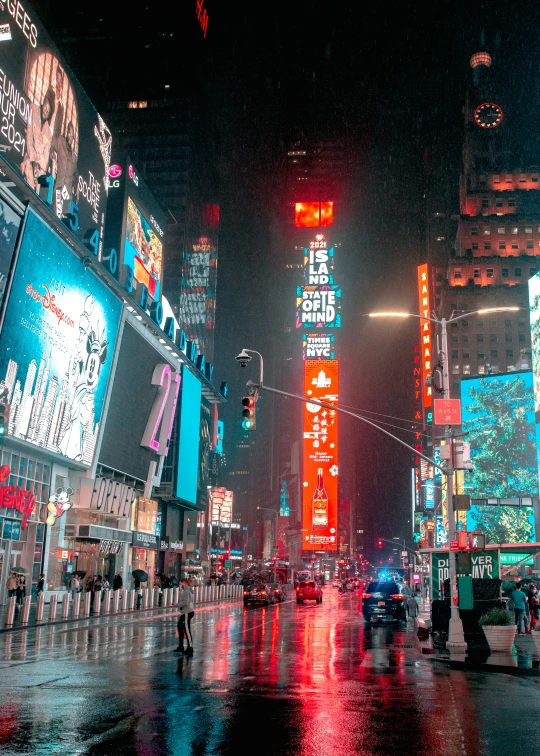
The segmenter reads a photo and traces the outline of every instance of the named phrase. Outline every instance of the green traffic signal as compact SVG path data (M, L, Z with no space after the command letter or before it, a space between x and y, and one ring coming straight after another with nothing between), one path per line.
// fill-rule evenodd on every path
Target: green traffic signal
M253 421L247 418L242 421L242 428L245 430L249 430L253 429L254 425Z

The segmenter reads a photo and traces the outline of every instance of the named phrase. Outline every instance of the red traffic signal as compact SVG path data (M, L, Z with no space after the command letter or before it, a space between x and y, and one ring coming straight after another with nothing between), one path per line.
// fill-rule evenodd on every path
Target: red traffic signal
M381 548L382 548L383 544L383 540L382 539L378 539L377 544L378 547Z

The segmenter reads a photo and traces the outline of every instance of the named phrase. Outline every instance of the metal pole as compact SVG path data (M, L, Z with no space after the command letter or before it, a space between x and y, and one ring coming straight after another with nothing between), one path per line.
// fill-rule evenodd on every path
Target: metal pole
M450 452L446 470L447 482L448 535L448 548L450 595L450 616L447 649L463 650L467 648L464 637L463 625L459 613L455 554L450 549L450 545L455 539L454 490L454 461L453 457L454 451L451 425L446 425L445 430L445 438L450 447ZM441 355L443 390L443 397L450 399L450 386L446 318L441 318Z
M15 609L16 601L16 596L11 596L8 600L8 606L6 622L5 626L9 628L13 626Z
M43 619L44 605L44 594L40 593L37 598L36 615L36 623L41 623Z
M22 625L28 625L29 617L31 602L31 594L25 597L23 608Z
M57 594L52 594L50 600L49 622L54 622L56 617L57 603Z
M68 591L64 596L63 600L62 609L62 620L66 620L68 619L70 603L70 595Z

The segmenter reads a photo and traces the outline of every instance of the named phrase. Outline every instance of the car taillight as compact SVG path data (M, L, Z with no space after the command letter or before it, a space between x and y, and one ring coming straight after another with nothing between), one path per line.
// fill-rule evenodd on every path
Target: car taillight
M393 599L398 600L402 600L404 599L404 595L398 594L394 594L390 596Z
M363 599L367 599L371 598L372 594L364 593L363 593L362 597Z
M248 591L244 591L244 596L247 596L248 595Z

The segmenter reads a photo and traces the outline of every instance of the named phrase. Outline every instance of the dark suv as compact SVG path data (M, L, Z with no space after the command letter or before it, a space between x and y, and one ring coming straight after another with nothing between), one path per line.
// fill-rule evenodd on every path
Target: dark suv
M397 621L406 619L405 597L401 586L393 581L375 581L369 583L365 588L362 597L362 613L366 621L389 620Z
M252 605L262 604L267 606L272 603L275 603L275 599L273 591L269 587L268 585L260 583L253 583L250 585L245 587L243 598L245 607Z

